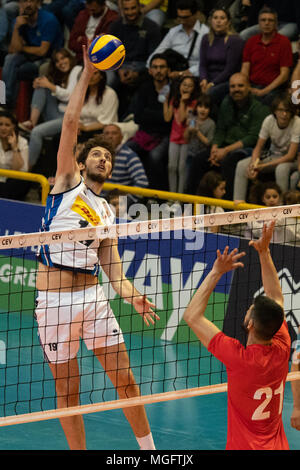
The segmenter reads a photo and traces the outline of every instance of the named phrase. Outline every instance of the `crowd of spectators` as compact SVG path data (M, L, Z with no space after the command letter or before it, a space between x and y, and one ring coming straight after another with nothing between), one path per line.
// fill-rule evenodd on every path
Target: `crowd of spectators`
M1 118L11 122L11 137L1 137L0 167L36 172L44 171L46 177L54 177L46 171L49 154L49 139L55 143L50 147L55 154L66 104L82 70L82 46L101 33L113 34L121 39L126 48L126 58L120 70L105 73L96 70L89 86L80 121L79 144L85 141L92 135L105 132L115 145L119 157L112 182L174 192L200 195L207 175L222 184L222 198L253 203L251 188L258 182L275 181L283 193L300 189L299 162L300 119L299 114L300 57L298 53L298 35L300 31L300 2L296 0L213 0L204 2L200 0L22 0L2 0L0 11L0 61L2 77L6 91L6 102L1 105L6 114ZM29 86L31 105L26 118L14 124L19 94L19 84L25 81ZM20 199L20 194L9 189L6 197ZM23 149L16 158L19 141Z

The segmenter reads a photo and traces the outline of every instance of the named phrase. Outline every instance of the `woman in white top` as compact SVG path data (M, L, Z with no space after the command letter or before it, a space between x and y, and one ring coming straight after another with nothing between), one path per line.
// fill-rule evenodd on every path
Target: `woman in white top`
M100 131L102 131L105 125L118 121L118 114L119 102L117 94L111 87L107 86L106 73L95 68L95 71L90 80L83 107L80 116L78 142L83 142Z
M261 172L266 173L275 172L275 179L283 193L289 189L290 175L293 170L297 169L297 163L296 159L300 138L300 119L296 114L296 108L293 104L289 95L279 95L273 100L271 108L272 114L266 117L262 125L257 143L254 149L251 157L241 160L238 164L236 168L234 184L234 200L246 200L247 190L249 180L255 180ZM270 140L270 150L264 151L267 140Z
M63 48L53 53L49 66L47 75L36 78L33 83L34 91L31 104L31 112L29 121L18 124L23 131L31 132L29 146L29 165L31 169L34 166L40 155L45 137L51 137L60 133L65 109L68 101L81 73L82 67L75 64L75 59L68 50ZM39 123L41 116L43 121Z
M22 171L26 172L28 169L28 141L23 137L18 135L17 122L14 116L7 111L0 111L0 168L17 171ZM29 188L29 184L25 181L7 178L1 175L0 180L0 197L10 199L23 199L25 196Z

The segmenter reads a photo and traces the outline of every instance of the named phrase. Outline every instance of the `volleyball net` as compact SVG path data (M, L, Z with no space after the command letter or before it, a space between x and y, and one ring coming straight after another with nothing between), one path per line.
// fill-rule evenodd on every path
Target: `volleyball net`
M249 246L249 239L259 238L264 222L276 219L273 242L271 246L272 255L280 280L284 297L284 306L292 342L295 342L300 319L300 295L299 291L300 269L300 205L294 205L252 210L192 215L167 219L135 220L128 223L56 232L40 232L0 237L0 425L2 426L107 410L226 391L227 381L225 367L204 348L183 320L183 314L191 298L214 264L217 249L223 250L227 246L245 251L244 268L224 275L210 298L206 314L221 330L245 344L243 325L244 316L253 298L263 292L259 261L256 251ZM111 282L102 270L99 274L99 283L102 287L123 333L130 360L130 365L141 393L138 398L119 399L116 390L91 350L81 341L77 356L80 372L80 406L57 410L55 384L38 337L38 326L35 318L36 300L36 278L38 267L37 251L50 245L75 249L79 244L81 252L95 239L103 240L108 238L116 239L125 275L134 285L138 291L154 303L160 320L147 327L140 315L135 312L130 302L125 301L112 289ZM289 374L289 381L300 377L295 374Z

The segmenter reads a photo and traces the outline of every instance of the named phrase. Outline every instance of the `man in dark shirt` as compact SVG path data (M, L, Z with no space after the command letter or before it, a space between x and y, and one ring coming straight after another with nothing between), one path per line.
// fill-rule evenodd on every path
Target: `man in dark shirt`
M139 0L121 0L122 17L112 23L109 29L109 33L117 37L123 42L126 52L125 60L121 68L116 72L113 71L107 72L107 84L116 90L118 94L120 103L119 108L119 117L122 121L130 112L130 105L132 97L141 83L142 83L147 72L146 67L146 63L147 59L157 46L161 39L161 31L159 26L151 20L143 16L139 2Z
M149 79L144 82L138 90L134 98L134 120L139 125L139 129L136 133L132 140L127 143L140 157L144 165L149 181L149 187L161 190L168 190L167 163L170 128L170 124L165 121L163 115L163 103L169 93L169 69L167 60L163 54L155 54L151 60L149 70Z
M199 181L204 174L212 168L221 171L226 182L226 193L224 198L228 200L232 200L235 171L237 163L244 158L250 156L256 143L261 125L264 119L270 112L269 108L256 99L251 93L251 89L248 77L240 73L237 73L231 76L229 83L229 93L222 102L219 109L216 131L213 140L211 149L205 159L205 154L201 154L201 162L199 162Z

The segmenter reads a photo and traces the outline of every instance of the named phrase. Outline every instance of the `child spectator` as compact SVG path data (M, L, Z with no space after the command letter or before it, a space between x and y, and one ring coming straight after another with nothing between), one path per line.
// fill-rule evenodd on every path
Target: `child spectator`
M117 189L112 189L107 195L107 200L115 214L116 219L120 219L127 220L129 217L127 213L127 194L122 192Z
M199 154L204 151L206 152L210 146L213 138L216 126L214 121L209 117L211 110L211 105L212 105L210 96L206 95L201 95L197 102L195 111L190 111L187 120L187 127L184 133L184 138L188 144L186 166L186 172L185 193L191 194L195 194L195 192L199 183L199 170L197 165Z
M176 82L174 95L169 97L164 103L164 118L166 122L172 121L169 146L168 170L169 182L169 191L174 192L183 193L185 188L186 174L186 169L187 149L188 145L184 137L184 133L186 128L186 124L189 111L195 109L196 103L200 93L199 90L198 80L191 76L183 76L180 80L178 84Z
M289 218L277 219L272 238L273 243L294 243L299 237L297 219L290 216ZM283 194L279 185L271 181L272 182L261 183L257 183L255 187L257 202L268 207L275 207L283 204ZM245 233L246 238L260 238L264 222L263 220L255 220L257 221L247 223L247 227Z
M296 109L291 100L289 95L279 95L273 100L271 109L272 113L264 119L260 132L258 140L251 157L241 160L238 164L236 170L234 184L234 200L246 200L248 180L255 180L260 173L269 173L275 171L275 179L283 192L288 190L290 182L290 173L297 168L296 156L298 149L300 137L300 119L296 114ZM263 150L268 141L270 141L270 148L265 152Z
M214 171L210 171L205 174L201 180L197 189L197 195L199 196L218 199L222 199L224 197L226 190L226 182L220 173ZM223 208L219 206L209 205L204 204L204 214L211 214L224 212ZM218 232L220 227L216 226L217 227L212 227L208 230L214 233Z

